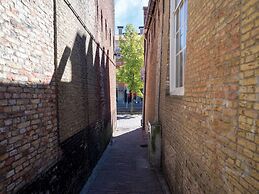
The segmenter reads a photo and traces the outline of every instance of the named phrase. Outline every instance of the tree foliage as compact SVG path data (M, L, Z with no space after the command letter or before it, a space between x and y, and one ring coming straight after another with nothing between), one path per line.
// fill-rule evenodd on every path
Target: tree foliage
M136 30L133 25L130 24L126 26L125 33L120 39L119 41L120 49L120 53L122 57L123 65L117 71L117 80L120 82L126 83L128 87L131 92L136 93L137 93L137 95L142 97L143 95L141 91L143 87L143 82L141 78L141 70L143 66L144 62L144 40L143 36L138 35L137 31Z

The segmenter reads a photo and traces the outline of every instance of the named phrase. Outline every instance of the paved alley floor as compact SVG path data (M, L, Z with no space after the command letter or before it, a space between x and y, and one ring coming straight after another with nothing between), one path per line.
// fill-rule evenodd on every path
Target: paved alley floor
M82 190L80 194L162 194L163 192L156 174L151 169L148 162L148 158L147 147L140 147L147 143L144 133L141 128L141 115L118 115L118 129L114 133L112 143L108 146L101 159L98 163L87 183Z

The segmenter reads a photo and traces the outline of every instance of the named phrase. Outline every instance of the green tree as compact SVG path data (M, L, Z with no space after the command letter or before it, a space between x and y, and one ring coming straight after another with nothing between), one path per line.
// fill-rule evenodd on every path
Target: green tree
M132 93L136 93L138 96L143 97L143 95L141 91L143 88L144 84L141 78L141 70L143 66L144 62L144 39L142 35L139 35L133 25L130 24L126 26L125 33L121 38L120 36L119 44L121 57L123 64L117 71L117 81L125 83L128 87L129 89ZM134 96L132 94L131 112L133 112L133 98Z

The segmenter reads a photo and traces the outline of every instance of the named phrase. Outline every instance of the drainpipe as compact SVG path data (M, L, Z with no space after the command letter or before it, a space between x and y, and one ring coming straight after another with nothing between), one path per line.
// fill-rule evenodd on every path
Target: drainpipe
M160 81L159 85L158 98L158 120L161 121L160 116L160 103L161 105L160 101L161 97L160 99L161 91L161 84L162 78L161 80L162 75L161 77L162 72L161 69L162 63L163 59L162 61L163 49L163 44L164 28L164 19L165 15L164 17L165 11L165 0L163 0L163 6L162 4L163 8L162 13L163 13L162 20L162 26L161 43L161 49L160 66L160 77L159 81ZM164 145L163 144L163 140L162 142L163 136L163 130L160 130L161 143L160 147L161 145L161 149L160 162L161 160L160 166L161 170L163 167L163 156L162 149ZM162 125L160 122L160 129L162 129Z
M144 54L145 54L144 58L145 56L144 61L145 59L144 64L145 62L144 69L145 69L144 72L144 98L143 103L144 101L143 106L143 112L142 125L142 129L145 130L145 109L146 105L145 107L146 101L146 77L147 73L146 64L146 54L147 42L146 42L147 40L145 36L144 37Z

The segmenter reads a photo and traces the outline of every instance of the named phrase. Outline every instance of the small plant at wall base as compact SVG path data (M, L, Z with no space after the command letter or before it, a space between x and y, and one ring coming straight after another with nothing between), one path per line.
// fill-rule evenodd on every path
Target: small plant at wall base
M130 24L126 26L126 27L124 36L121 37L119 41L120 49L120 53L122 57L123 65L117 71L117 81L125 83L128 87L132 94L136 93L138 96L143 97L143 95L141 91L143 88L144 84L142 79L141 78L141 70L144 64L144 37L141 35L139 35L133 25ZM133 101L134 95L131 95L132 100L131 101L131 114L133 111Z

